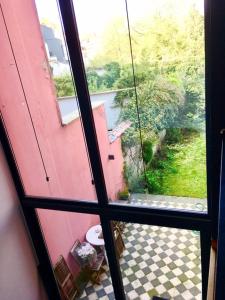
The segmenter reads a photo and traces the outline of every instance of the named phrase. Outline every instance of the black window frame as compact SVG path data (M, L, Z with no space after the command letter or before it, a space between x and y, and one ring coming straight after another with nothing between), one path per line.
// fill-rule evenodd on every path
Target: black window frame
M84 201L42 197L28 196L25 193L4 121L2 114L0 121L0 139L14 182L31 237L39 262L39 268L49 299L60 299L59 293L48 252L36 212L36 208L73 212L95 214L100 216L112 280L115 296L119 300L125 299L121 273L114 246L114 237L111 226L112 220L170 227L181 229L188 229L200 231L203 296L206 300L207 291L211 238L217 238L217 230L220 174L221 129L225 127L225 119L223 115L225 108L225 102L222 98L225 93L225 85L223 81L225 77L225 60L223 56L225 52L225 34L221 25L225 19L225 2L221 0L205 0L205 32L206 40L205 44L206 62L206 124L207 146L207 173L208 209L207 213L137 207L109 203L106 188L92 110L83 61L75 15L72 0L58 0L71 61L72 70L75 82L84 130L98 201L97 203Z

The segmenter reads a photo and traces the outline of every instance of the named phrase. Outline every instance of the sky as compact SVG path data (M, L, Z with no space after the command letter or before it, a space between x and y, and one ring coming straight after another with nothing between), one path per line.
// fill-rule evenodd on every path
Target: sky
M121 17L126 21L126 9L125 0L73 0L78 27L82 47L86 49L86 53L83 53L87 63L93 59L100 50L101 52L103 34L108 24L110 24L113 19ZM166 14L170 13L173 17L174 15L182 21L184 17L188 12L190 7L194 5L203 15L203 6L204 0L127 0L129 15L131 26L138 21L157 13ZM61 39L64 45L64 39L61 27L57 3L57 0L35 0L40 22L49 25L53 28L56 36Z
M112 19L116 17L126 17L125 4L125 0L73 0L80 33L84 34L92 32L101 33ZM170 3L175 8L172 13L181 16L185 15L191 5L195 4L196 8L203 14L203 0L127 0L128 4L130 20L134 22L151 14L153 14L159 11L167 11ZM40 20L46 19L51 23L59 24L60 23L56 0L35 0Z

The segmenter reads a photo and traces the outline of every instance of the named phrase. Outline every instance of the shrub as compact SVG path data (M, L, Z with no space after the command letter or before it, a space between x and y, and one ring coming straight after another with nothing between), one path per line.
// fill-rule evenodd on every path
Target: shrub
M126 187L123 191L119 191L117 197L118 195L118 199L123 200L128 200L129 198L129 192L127 188Z
M196 135L200 133L197 129L193 128L183 128L182 130L182 134L184 137L188 137Z
M132 193L145 193L146 191L146 183L144 179L144 176L139 176L141 177L136 176L136 177L133 176L129 181L129 188Z
M117 91L117 93L114 100L115 104L115 106L124 107L124 105L127 99L131 99L129 98L133 97L134 92L133 90L135 89L131 88L127 88L122 90Z
M180 128L170 128L166 129L166 135L165 140L167 144L175 144L181 142L182 138L182 132Z
M143 144L143 160L145 164L146 164L150 163L153 157L153 151L152 146L153 146L151 141L144 141Z
M56 89L57 95L57 97L61 97L72 96L75 94L74 89L73 81L71 75L69 74L65 74L63 75L58 77L54 77L54 81Z
M149 193L162 193L161 177L160 172L159 170L150 170L146 172L146 178L148 190Z

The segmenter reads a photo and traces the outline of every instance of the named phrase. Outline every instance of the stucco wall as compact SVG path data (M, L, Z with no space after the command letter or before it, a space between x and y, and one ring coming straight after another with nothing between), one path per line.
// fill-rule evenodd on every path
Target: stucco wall
M121 109L115 105L114 99L115 99L117 92L115 91L110 91L112 92L106 91L108 92L104 92L94 93L90 95L91 101L93 104L97 102L104 102L105 111L106 115L107 126L108 130L110 130L114 129L117 125L119 118ZM63 116L68 114L71 113L76 105L76 101L77 99L73 96L69 97L63 97L59 98L59 105L60 111Z
M26 0L1 0L6 25L4 23L3 18L0 12L0 107L11 142L27 194L41 196L70 198L96 201L95 189L91 182L91 176L80 120L78 119L63 128L61 124L54 87L49 73L44 44L42 40L39 22L37 16L34 1ZM71 216L66 213L62 214L42 212L40 218L52 259L54 263L58 255L63 254L66 258L70 249L76 238L83 238L87 230L91 225L99 222L98 217L81 215ZM122 174L123 164L120 141L109 144L105 117L104 106L94 109L94 114L109 198L115 199L117 193L123 186ZM34 132L34 126L41 150L45 166L50 180L47 182L37 143ZM115 160L109 161L108 154L115 154ZM10 37L12 48L6 31L6 26Z
M67 261L72 272L76 276L80 269L79 266L74 259L69 253L74 243L77 239L81 241L85 241L85 235L89 228L92 226L100 223L98 216L79 214L81 213L73 213L57 211L43 210L38 209L38 213L41 218L41 225L44 230L44 235L47 242L48 249L51 255L52 263L55 263L59 255L63 255Z
M1 197L0 222L0 264L1 268L0 277L0 300L7 300L18 299L29 300L42 300L47 299L42 283L39 277L33 252L22 218L19 207L19 203L6 161L0 143L0 193Z
M33 1L27 0L13 1L2 1L4 14L16 61L14 59L2 17L0 14L0 24L1 28L0 35L1 40L0 55L0 106L16 156L27 194L36 195L95 200L96 196L91 181L91 177L81 125L79 118L67 126L62 127L54 88L47 65L45 50ZM104 170L108 181L109 190L114 190L114 183L111 179L111 172L108 171L110 167L120 179L121 173L121 150L118 143L109 145L104 107L94 109L94 114ZM43 158L50 181L46 182L44 169L33 129L32 121L36 132ZM109 161L108 156L113 150L117 159ZM21 87L20 78L22 82Z

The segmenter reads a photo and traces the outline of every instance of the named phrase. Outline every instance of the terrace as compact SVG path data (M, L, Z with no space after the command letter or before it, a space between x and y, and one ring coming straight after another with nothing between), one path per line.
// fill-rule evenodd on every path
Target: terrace
M194 198L188 197L184 197L172 196L162 195L140 194L132 194L129 202L131 205L135 205L152 207L166 209L173 209L191 211L195 211L206 212L207 210L207 200L205 199Z
M164 298L177 300L202 299L202 284L200 238L200 233L196 231L173 228L146 225L134 223L121 223L120 230L124 244L124 248L119 257L119 263L122 275L124 289L127 299L154 299L153 296L159 296ZM97 299L115 299L107 258L103 264L103 270L97 283L91 279L91 275L84 267L84 270L80 264L70 253L71 247L76 240L92 243L87 237L87 231L100 222L99 218L91 215L81 215L76 213L46 212L40 210L39 214L42 220L42 226L45 228L47 245L51 254L54 246L54 254L53 258L55 262L59 254L64 253L63 255L66 259L69 267L72 272L79 291L78 299L88 299L92 300ZM122 205L146 206L163 209L168 209L196 211L202 212L206 212L206 200L194 198L144 194L131 194L130 201L118 200L113 201ZM54 220L54 237L49 238L49 222L47 222L48 227L46 227L43 220L50 219ZM65 221L70 228L62 230L58 225L60 219ZM59 239L63 239L62 238L64 232L64 243L68 245L63 247ZM99 252L99 246L93 242L92 246ZM80 221L80 228L75 228ZM100 245L104 245L103 239ZM83 226L81 224L91 224Z
M201 261L199 240L199 236L197 232L163 227L134 224L130 223L126 224L122 234L125 245L125 249L122 254L119 261L123 279L124 289L128 299L139 299L143 300L152 299L153 296L160 296L169 299L180 300L201 299ZM99 285L88 282L84 290L79 299L114 299L114 295L109 272L108 266L104 265L105 271L101 276Z

